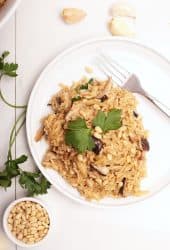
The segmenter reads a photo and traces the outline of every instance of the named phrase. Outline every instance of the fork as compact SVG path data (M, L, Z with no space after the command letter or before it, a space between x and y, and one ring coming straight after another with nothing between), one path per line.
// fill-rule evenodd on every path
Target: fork
M101 53L98 59L98 66L103 73L108 77L109 76L115 81L117 85L133 93L137 93L143 96L153 103L155 106L169 118L170 118L170 108L166 105L164 104L156 98L151 95L144 90L140 83L140 81L136 74L130 72L121 65L116 61L111 58L110 56L102 54Z

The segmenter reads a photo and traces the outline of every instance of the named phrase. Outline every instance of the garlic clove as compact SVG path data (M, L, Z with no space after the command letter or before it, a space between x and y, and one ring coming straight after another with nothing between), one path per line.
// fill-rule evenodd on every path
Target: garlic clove
M68 24L72 24L77 23L81 21L85 18L86 14L87 13L83 10L74 8L67 8L63 9L63 10L61 15L64 21Z
M113 17L110 22L109 25L109 29L112 35L119 36L134 36L135 34L135 25L134 20L127 17Z

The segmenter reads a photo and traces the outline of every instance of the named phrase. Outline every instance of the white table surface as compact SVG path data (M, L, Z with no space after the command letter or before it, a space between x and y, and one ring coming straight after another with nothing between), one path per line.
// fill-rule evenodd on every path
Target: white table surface
M10 59L19 63L19 75L16 80L9 79L4 81L2 86L5 93L9 100L23 105L27 102L29 95L37 77L48 62L56 56L58 52L77 42L94 37L101 37L105 35L110 35L107 29L106 25L109 18L108 10L114 1L110 0L28 0L23 0L16 13L0 31L0 53L7 49L11 52ZM45 250L101 250L105 249L110 250L144 250L163 250L170 249L170 186L169 186L150 199L140 203L123 207L116 207L112 209L96 209L80 205L70 200L52 188L47 195L38 197L46 202L52 210L53 218L53 229L48 240L44 245L30 249ZM133 0L137 7L138 13L137 38L149 45L150 47L155 48L170 59L170 5L169 0ZM7 154L9 130L12 125L16 115L15 110L9 109L0 100L0 165L4 162ZM84 8L88 12L88 16L85 21L79 24L71 26L65 25L60 19L59 14L62 8L70 6ZM1 222L4 209L12 200L24 196L24 192L19 186L16 181L12 185L7 191L0 189L0 216ZM16 145L12 153L17 156L23 153L29 155L29 159L24 166L27 169L31 169L35 166L28 149L25 133L24 129L17 139ZM4 234L1 225L0 230L0 250L12 250L16 249L21 250L21 247L17 247L8 241Z

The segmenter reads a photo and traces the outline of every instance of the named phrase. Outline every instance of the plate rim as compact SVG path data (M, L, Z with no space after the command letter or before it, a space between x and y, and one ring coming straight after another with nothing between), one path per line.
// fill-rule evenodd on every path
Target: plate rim
M89 39L85 41L77 43L76 44L65 49L64 49L55 56L50 62L46 64L37 78L33 87L30 94L27 107L26 120L26 136L30 152L36 165L38 168L47 179L51 182L52 182L50 176L44 171L42 166L36 158L31 146L31 133L29 123L31 112L31 105L34 94L39 85L40 82L43 77L50 69L54 64L68 54L80 48L90 44L107 41L113 41L126 42L137 46L147 50L151 52L156 55L163 60L170 66L170 60L163 55L155 49L152 48L140 41L136 39L125 38L119 37L111 37L105 36L105 37ZM84 205L96 208L110 208L122 206L126 206L140 202L146 200L151 197L157 194L163 189L170 184L170 178L168 178L165 183L165 184L160 187L156 190L152 192L149 192L149 194L138 197L134 200L130 201L126 204L120 202L119 204L105 204L97 203L97 201L92 201L92 202L75 197L71 194L61 188L56 184L52 184L53 187L62 194L63 194L67 197L73 201L77 202Z

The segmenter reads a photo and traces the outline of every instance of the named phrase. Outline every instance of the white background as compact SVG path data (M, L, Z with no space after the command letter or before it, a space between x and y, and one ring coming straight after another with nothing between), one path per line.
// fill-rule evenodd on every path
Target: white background
M39 74L48 62L56 56L58 52L77 42L96 37L109 36L110 34L107 29L107 22L109 18L109 9L112 5L114 1L108 0L23 0L16 13L0 31L0 53L8 49L11 53L11 60L15 60L19 65L19 75L16 80L6 79L3 83L2 87L8 99L19 104L23 104L27 103L30 92ZM155 250L170 249L170 185L160 193L148 200L137 204L124 207L116 207L112 209L97 209L86 207L73 202L56 191L52 188L47 195L40 197L43 200L47 202L52 211L53 217L53 229L47 242L43 245L33 249L42 250L101 250L105 249L110 250L149 250L153 249ZM170 4L168 0L133 0L138 12L137 33L137 38L159 51L170 59ZM0 165L5 161L8 147L8 141L9 131L14 121L16 114L15 110L10 109L0 102ZM66 25L61 21L60 14L63 7L81 7L87 11L88 15L84 22L71 26ZM19 187L17 183L13 182L13 186L6 191L0 189L0 218L2 223L2 215L5 207L14 199L24 196L23 190ZM27 145L24 129L17 139L16 145L13 151L14 155L18 156L23 153L28 154L29 159L24 166L27 169L32 169L35 165L30 155ZM1 225L0 232L0 250L13 250L17 247L10 243L4 236ZM19 246L17 249L22 250Z

